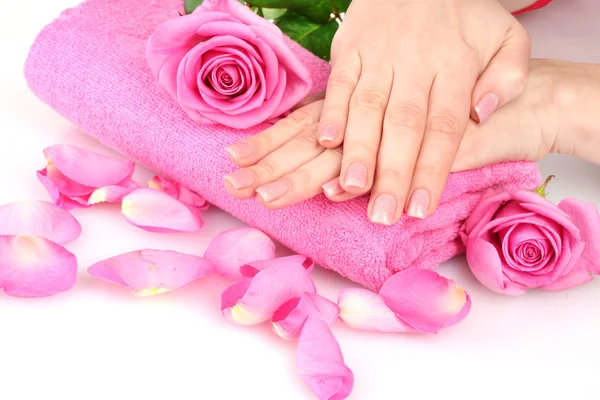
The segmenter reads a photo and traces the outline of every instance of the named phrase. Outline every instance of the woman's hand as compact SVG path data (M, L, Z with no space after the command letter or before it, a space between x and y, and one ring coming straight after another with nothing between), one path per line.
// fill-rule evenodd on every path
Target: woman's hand
M403 0L354 0L334 40L332 51L332 71L320 117L314 115L317 108L295 114L251 141L256 144L252 157L244 160L235 157L242 152L231 146L232 160L242 166L248 166L249 159L257 161L268 155L270 150L262 143L281 143L281 138L295 137L290 127L298 128L298 122L310 121L313 138L306 155L324 152L317 144L332 150L344 143L340 184L344 190L355 195L372 192L369 216L374 219L384 205L389 224L397 221L406 207L410 216L422 218L435 210L457 152L471 112L475 118L484 121L499 107L520 94L526 83L530 44L527 33L508 12L494 0L431 0L425 1ZM286 169L273 162L288 162L269 156L270 175L277 176ZM246 198L252 195L250 189L232 193L235 197ZM289 163L305 161L298 153ZM264 181L262 176L254 176L255 183Z
M497 112L484 124L469 123L451 171L469 170L502 161L538 160L550 152L562 152L572 154L599 154L600 134L593 135L588 132L600 125L600 114L588 111L600 108L600 66L594 66L546 60L532 60L528 84L524 94ZM341 168L342 148L328 149L319 146L316 137L316 127L323 101L318 100L295 111L290 117L280 121L270 129L281 132L281 136L272 136L268 130L243 141L239 148L262 149L262 152L253 151L245 158L241 151L231 157L237 165L249 166L226 177L226 187L233 196L240 198L252 198L258 192L258 200L267 207L275 209L291 205L308 199L324 191L326 196L334 201L344 201L358 196L345 191L339 183L338 175ZM393 222L386 213L372 212L374 222L388 224ZM254 180L245 188L235 189L242 183Z

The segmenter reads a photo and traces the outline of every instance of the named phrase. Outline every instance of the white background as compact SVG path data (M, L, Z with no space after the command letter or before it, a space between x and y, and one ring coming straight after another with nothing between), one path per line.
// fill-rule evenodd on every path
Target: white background
M107 257L142 248L160 248L202 254L212 236L223 230L243 224L215 208L205 213L206 227L199 234L150 234L126 224L114 207L102 206L73 212L84 227L82 236L68 248L79 257L80 273L74 290L48 299L15 299L0 293L0 398L8 400L71 399L217 400L242 399L292 400L313 398L295 373L294 344L274 337L267 326L241 329L226 322L219 313L220 293L228 283L220 278L206 278L183 291L150 298L135 298L126 290L92 280L85 271L88 265ZM402 399L411 400L447 398L476 399L600 399L600 279L581 288L558 293L532 292L518 298L503 297L485 290L470 276L462 256L440 267L439 272L457 280L472 294L473 308L465 322L435 336L382 335L349 330L339 322L332 326L357 381L351 399L385 400ZM30 93L21 74L28 49L37 32L63 9L76 4L78 0L53 0L34 2L0 0L0 204L21 199L47 199L46 193L35 177L35 171L45 165L41 149L57 143L71 143L111 154L107 150L78 131ZM535 56L600 63L600 3L596 0L558 0L549 8L521 18L533 37ZM600 167L563 157L550 157L539 163L543 173L557 176L550 189L552 201L571 195L600 205ZM321 269L315 273L319 291L334 300L337 290L352 283ZM151 177L151 172L139 168L136 177L140 183Z

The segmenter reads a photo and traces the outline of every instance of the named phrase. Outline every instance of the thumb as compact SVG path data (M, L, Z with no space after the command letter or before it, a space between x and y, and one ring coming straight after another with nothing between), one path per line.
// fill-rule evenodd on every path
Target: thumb
M471 118L477 122L484 123L496 110L519 96L526 88L529 70L529 62L531 51L531 41L527 32L516 21L510 29L505 40L480 77L474 88L472 95L472 105Z

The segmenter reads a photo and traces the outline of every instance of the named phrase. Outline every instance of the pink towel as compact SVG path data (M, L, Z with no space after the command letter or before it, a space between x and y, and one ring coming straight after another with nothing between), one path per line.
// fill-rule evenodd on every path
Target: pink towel
M479 170L453 174L450 178L439 209L433 216L423 221L404 218L394 226L387 227L371 224L366 215L367 197L341 204L332 203L322 196L293 207L277 211L264 210L255 200L243 201L234 200L226 192L222 183L222 176L234 169L224 150L225 146L264 129L266 125L239 131L216 125L202 126L191 121L172 99L160 91L151 75L144 56L146 40L160 22L177 16L182 7L182 0L90 0L79 7L65 11L59 18L42 31L32 48L25 72L31 88L44 101L79 127L105 144L164 175L176 180L202 194L208 201L277 239L296 252L312 257L320 264L375 290L392 274L405 268L432 268L464 250L457 237L458 228L487 188L500 185L510 189L535 187L539 181L539 172L533 163L518 163L498 165ZM324 89L329 70L328 65L294 44L290 45L312 72L316 91Z

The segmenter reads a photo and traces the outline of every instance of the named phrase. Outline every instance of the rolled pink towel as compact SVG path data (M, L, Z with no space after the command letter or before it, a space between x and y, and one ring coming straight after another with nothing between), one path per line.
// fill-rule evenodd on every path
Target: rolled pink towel
M78 7L67 10L40 33L32 48L25 70L30 87L40 98L79 127L108 146L200 193L211 203L270 235L295 251L313 258L320 264L372 289L377 289L392 273L409 268L432 268L465 250L458 238L459 227L488 188L498 186L509 189L533 189L540 181L539 173L534 163L509 163L451 175L438 210L433 216L424 220L415 220L405 217L391 228L373 224L367 218L367 197L344 203L332 203L322 196L284 210L270 211L263 208L255 200L239 201L229 196L223 186L222 177L235 169L224 150L225 146L264 129L268 125L262 124L250 129L236 130L219 125L201 125L192 121L171 97L159 88L149 69L145 56L146 41L159 24L168 19L177 17L183 0L90 0ZM311 72L316 92L324 89L330 66L290 41L289 45Z

